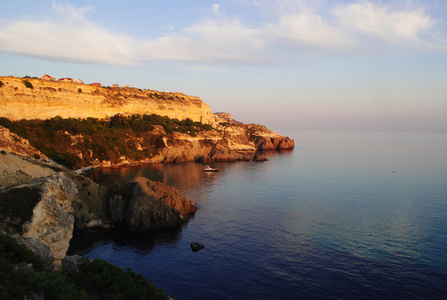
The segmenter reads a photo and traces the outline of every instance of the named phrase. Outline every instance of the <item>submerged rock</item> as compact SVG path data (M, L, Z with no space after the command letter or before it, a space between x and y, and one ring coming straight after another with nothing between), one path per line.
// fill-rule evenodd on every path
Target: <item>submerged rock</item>
M166 227L172 227L188 220L190 215L194 213L197 209L193 202L186 198L181 196L177 190L172 187L159 182L155 182L143 177L136 177L132 183L117 186L112 189L112 194L109 202L109 206L111 221L117 225L121 224L126 226L131 232L146 232Z

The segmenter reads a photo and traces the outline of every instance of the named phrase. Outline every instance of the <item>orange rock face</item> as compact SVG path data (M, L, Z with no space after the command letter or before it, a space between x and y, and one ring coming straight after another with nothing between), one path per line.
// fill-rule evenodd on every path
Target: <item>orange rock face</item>
M293 149L294 147L294 140L287 137L274 137L272 138L262 138L258 139L255 143L257 149L262 150L286 150Z
M209 106L198 97L185 95L181 93L172 93L128 87L98 87L86 84L69 82L56 82L30 78L25 79L31 84L32 88L26 86L23 78L7 77L0 77L1 84L0 89L0 116L11 120L30 119L48 119L58 116L65 118L86 118L90 117L102 119L118 114L156 114L181 120L189 118L195 121L211 124L215 123L216 119Z
M171 227L187 221L190 215L194 213L197 209L195 203L184 197L182 197L176 189L170 186L141 177L136 177L132 183L127 184L115 187L109 202L109 208L112 221L117 225L122 225L127 227L131 232L146 232L166 227Z

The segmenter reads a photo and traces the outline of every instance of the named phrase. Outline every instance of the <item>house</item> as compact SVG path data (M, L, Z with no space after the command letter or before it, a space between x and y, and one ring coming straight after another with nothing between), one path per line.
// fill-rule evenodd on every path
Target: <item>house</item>
M115 88L119 87L119 84L114 84L111 86Z
M73 82L79 84L84 84L82 83L84 82L79 79L74 79Z
M57 81L66 82L73 82L73 79L71 78L61 78Z
M101 84L96 82L91 84L93 85L91 86L101 87Z
M47 74L45 74L39 79L49 81L56 81L56 79L51 76Z

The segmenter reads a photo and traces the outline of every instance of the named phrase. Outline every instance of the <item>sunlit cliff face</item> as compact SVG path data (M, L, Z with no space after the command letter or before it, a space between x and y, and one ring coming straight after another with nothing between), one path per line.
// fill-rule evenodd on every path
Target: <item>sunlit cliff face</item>
M160 92L127 87L101 87L78 83L48 81L37 79L24 79L31 84L26 86L23 78L1 77L2 85L0 92L2 100L0 104L0 117L5 117L12 120L27 119L46 119L58 116L65 118L106 118L118 114L156 114L182 120L187 118L207 124L214 124L216 120L210 108L198 97L189 96L179 93Z

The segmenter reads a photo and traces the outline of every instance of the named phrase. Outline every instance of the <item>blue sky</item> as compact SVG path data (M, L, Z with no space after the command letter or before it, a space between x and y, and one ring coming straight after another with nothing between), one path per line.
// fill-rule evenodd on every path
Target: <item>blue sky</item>
M83 1L44 1L24 0L20 1L2 1L0 13L0 75L40 76L45 73L58 78L67 77L79 78L87 83L100 82L105 85L119 84L164 91L174 91L201 97L215 112L230 112L235 119L247 123L259 123L273 129L426 131L447 131L447 1L441 0L353 0L349 1L333 0L270 0L185 1L177 0L155 1L117 1L113 0Z

